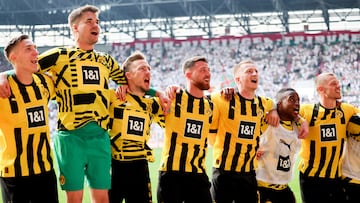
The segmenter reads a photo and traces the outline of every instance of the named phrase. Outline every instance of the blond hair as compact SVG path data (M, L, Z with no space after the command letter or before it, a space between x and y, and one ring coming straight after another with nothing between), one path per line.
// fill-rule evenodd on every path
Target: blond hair
M241 67L243 64L254 64L254 62L250 59L244 59L246 60L242 60L240 63L236 64L233 68L233 72L234 76L236 75L238 71Z
M323 85L329 76L333 76L335 77L337 76L333 73L329 72L325 72L320 74L315 78L315 87L318 88L318 87Z
M130 66L134 61L141 60L146 60L146 58L144 54L139 51L136 51L130 55L125 61L122 65L122 70L123 68L124 72L129 72L130 70Z

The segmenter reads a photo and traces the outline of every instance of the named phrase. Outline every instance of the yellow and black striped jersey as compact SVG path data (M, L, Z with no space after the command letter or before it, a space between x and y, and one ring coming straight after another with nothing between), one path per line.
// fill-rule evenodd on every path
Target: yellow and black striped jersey
M257 96L254 99L250 100L243 98L238 92L229 102L218 93L211 94L211 99L219 108L219 115L218 128L213 149L213 157L214 161L213 166L226 171L243 172L251 172L255 171L256 164L255 161L255 157L259 144L261 130L261 126L264 121L265 113L273 109L274 104L272 100L269 98Z
M33 74L33 83L29 85L24 85L19 82L14 75L8 77L9 84L11 89L11 96L8 98L0 98L0 177L14 177L29 176L46 172L53 169L53 159L50 144L50 134L48 118L48 101L55 95L53 83L49 77L41 74Z
M108 54L97 52L93 50L85 51L78 48L67 48L63 47L52 49L40 55L39 60L40 71L47 71L53 76L56 92L56 99L58 106L58 130L72 130L78 128L91 121L97 122L102 128L107 129L109 118L110 92L109 87L109 78L119 84L125 84L126 80L123 71L115 59Z
M346 139L346 131L347 125L352 115L359 111L358 109L350 104L342 103L337 107L333 109L327 109L318 103L316 104L302 104L300 108L300 115L308 121L309 125L309 132L308 137L302 140L302 147L300 153L300 160L299 169L305 176L325 178L339 178L341 175L340 163L343 152Z
M157 122L163 129L165 124L163 111L160 105L158 98L152 98L140 97L136 95L128 93L126 96L126 101L121 101L116 98L115 91L112 91L110 110L110 130L109 132L111 141L112 155L113 158L120 161L130 161L134 160L147 159L147 151L150 149L146 146L150 136L150 127L152 122Z
M173 101L172 100L170 113L165 116L165 130L164 145L162 153L162 159L160 165L160 171L173 171L197 173L206 173L205 159L207 154L208 136L212 121L217 115L213 103L207 98L195 98L186 91L182 91L178 93Z

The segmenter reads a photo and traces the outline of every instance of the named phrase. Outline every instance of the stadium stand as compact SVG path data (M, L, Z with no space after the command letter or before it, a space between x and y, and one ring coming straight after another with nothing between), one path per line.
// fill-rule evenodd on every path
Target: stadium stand
M112 55L121 63L132 51L139 50L145 53L152 68L152 86L163 91L168 85L177 84L185 86L185 82L181 68L183 60L191 55L204 55L209 59L209 63L212 73L212 87L210 91L217 91L226 86L234 86L232 79L232 67L238 62L245 58L251 58L257 65L261 75L258 94L274 97L276 91L283 87L294 87L301 95L302 102L313 102L314 91L312 88L314 76L323 71L331 71L336 73L340 79L344 101L360 106L360 32L337 31L339 32L324 33L316 35L302 33L291 33L284 36L280 36L275 34L253 35L238 37L226 37L210 39L192 38L186 40L160 39L137 41L129 43L114 43L112 47ZM56 105L52 103L50 114L52 132L56 126ZM1 70L7 70L11 68L2 54L0 58ZM156 128L153 134L154 139L161 139L161 130ZM328 40L331 36L335 36L332 41ZM157 140L154 145L160 145ZM312 40L308 39L312 35Z
M311 87L314 76L321 72L328 71L335 72L341 79L342 88L345 101L358 105L360 101L358 96L359 88L359 77L357 73L359 72L360 49L359 32L355 32L337 31L339 32L321 33L317 35L312 35L304 33L291 33L284 36L280 36L275 34L251 35L240 37L223 37L211 39L195 39L181 40L163 39L142 41L120 44L113 44L113 49L112 53L119 61L123 61L129 53L135 50L140 50L146 54L152 67L153 74L152 85L156 88L161 89L165 89L167 85L175 83L184 85L184 80L181 71L181 64L183 59L195 54L206 56L209 60L210 67L212 72L212 87L211 91L218 90L226 86L231 86L232 80L232 67L242 59L249 58L256 62L261 73L259 93L272 97L279 88L290 86L296 86L298 81L307 81ZM313 99L308 93L301 98L306 102ZM333 36L333 40L324 40Z

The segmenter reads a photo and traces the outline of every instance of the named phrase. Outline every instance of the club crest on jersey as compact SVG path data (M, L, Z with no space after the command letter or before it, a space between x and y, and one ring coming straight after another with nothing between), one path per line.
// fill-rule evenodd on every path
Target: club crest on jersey
M106 66L108 66L108 64L105 56L99 56L98 60L97 61L103 65Z
M42 92L43 97L45 98L49 98L50 93L49 92L45 87Z
M261 117L264 116L264 111L260 109L257 111L257 115Z
M336 117L342 118L344 116L342 111L337 110L335 113Z

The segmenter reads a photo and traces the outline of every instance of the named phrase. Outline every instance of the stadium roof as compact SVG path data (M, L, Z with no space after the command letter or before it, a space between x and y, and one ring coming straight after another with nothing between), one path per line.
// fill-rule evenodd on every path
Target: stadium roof
M0 0L0 25L47 25L67 23L67 15L73 9L79 6L87 4L92 4L102 8L101 20L109 21L118 20L143 19L170 18L185 16L209 16L225 14L253 13L262 12L282 12L304 10L320 10L325 11L329 9L352 8L360 8L360 0L91 0L93 1L80 0Z
M100 19L103 36L99 40L100 45L115 42L126 42L139 39L172 38L182 39L190 37L200 37L209 38L228 35L238 36L257 33L319 32L325 31L346 30L358 31L360 20L360 0L0 0L0 47L9 37L20 33L30 35L39 46L57 46L73 43L71 32L67 23L67 16L73 9L86 4L91 4L101 8Z

